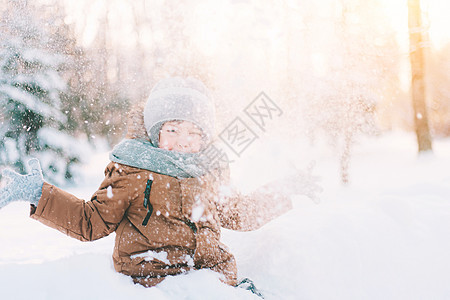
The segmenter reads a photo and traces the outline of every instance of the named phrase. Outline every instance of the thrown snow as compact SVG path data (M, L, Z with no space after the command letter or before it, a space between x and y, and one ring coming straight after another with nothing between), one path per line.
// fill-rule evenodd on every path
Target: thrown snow
M243 159L232 166L234 180L241 186L255 186L283 173L286 166L280 159L287 156L299 166L308 163L309 159L316 159L315 175L321 175L324 191L319 202L315 203L304 196L293 196L294 209L256 231L250 232L235 232L223 229L223 241L237 257L239 277L250 277L269 299L450 299L450 254L450 139L434 141L434 154L417 157L414 135L398 133L378 138L366 139L356 146L350 168L351 184L345 188L339 185L337 163L330 150L321 150L296 156L298 152L287 148L276 158L271 147L250 147ZM215 273L205 270L189 273L168 279L156 287L148 289L132 283L131 279L114 271L111 259L115 235L90 243L83 243L70 238L29 218L27 203L13 203L0 211L0 299L229 299L260 299L247 291L226 286L219 281ZM87 200L100 184L108 155L104 153L92 159L92 163L85 168L85 182L70 191ZM263 173L260 165L266 165Z

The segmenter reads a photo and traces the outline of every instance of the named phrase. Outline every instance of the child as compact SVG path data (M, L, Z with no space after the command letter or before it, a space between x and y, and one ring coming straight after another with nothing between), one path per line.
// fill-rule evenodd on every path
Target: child
M255 229L292 207L288 198L280 194L270 194L259 191L245 197L236 193L226 196L219 193L219 186L226 183L226 168L210 169L202 163L201 151L214 139L214 107L208 91L202 83L194 79L174 77L162 80L153 88L142 114L142 109L133 111L129 117L127 137L114 148L110 155L111 161L106 168L104 181L88 203L66 192L43 181L41 169L36 158L30 161L31 172L23 176L9 170L4 170L3 175L12 180L0 193L0 208L13 200L28 200L31 204L31 217L70 236L83 241L93 241L116 231L116 238L113 256L114 266L117 271L132 277L134 282L149 287L156 285L168 276L180 274L192 270L206 268L222 274L221 281L234 286L237 282L236 259L220 241L220 227L241 230ZM272 210L270 216L264 212L268 209ZM248 205L249 200L258 205Z

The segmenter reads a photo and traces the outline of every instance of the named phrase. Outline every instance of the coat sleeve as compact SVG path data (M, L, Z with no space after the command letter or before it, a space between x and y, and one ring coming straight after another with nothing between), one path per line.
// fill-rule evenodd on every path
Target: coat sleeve
M261 227L277 217L292 209L292 203L290 199L282 194L269 192L264 189L263 187L248 195L244 195L234 191L225 195L220 195L218 203L218 210L221 226L228 229L242 231L246 231L255 230Z
M125 171L120 164L110 163L105 170L105 178L100 187L94 194L88 203L48 183L44 183L42 194L37 206L31 209L31 218L35 219L72 237L84 241L90 241L98 239L107 235L114 231L122 219L130 203L129 180Z

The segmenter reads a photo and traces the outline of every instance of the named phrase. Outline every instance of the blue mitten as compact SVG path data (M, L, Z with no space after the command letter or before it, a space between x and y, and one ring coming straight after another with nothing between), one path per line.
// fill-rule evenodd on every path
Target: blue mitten
M28 161L28 164L31 168L31 172L25 175L21 175L9 169L3 170L2 174L4 177L9 179L9 183L4 188L0 189L0 209L10 203L14 201L24 200L36 205L37 205L42 193L42 187L44 182L42 172L39 161L34 158Z

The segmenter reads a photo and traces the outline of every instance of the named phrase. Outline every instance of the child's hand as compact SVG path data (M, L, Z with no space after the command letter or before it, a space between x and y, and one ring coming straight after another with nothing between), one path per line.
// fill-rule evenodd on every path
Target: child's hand
M28 161L28 164L31 168L31 172L25 175L21 175L9 169L3 170L2 174L4 177L9 179L9 183L4 188L0 189L0 209L11 202L15 201L24 200L36 205L37 205L42 193L42 187L44 182L40 165L37 159L33 158Z
M308 168L306 172L302 171L298 169L294 166L292 171L290 172L282 178L272 183L272 186L276 186L273 190L286 196L297 195L305 195L314 201L319 201L319 195L324 189L319 185L320 177L312 175L312 170L315 164L311 163Z
M286 188L288 193L294 195L305 195L314 201L319 201L319 195L323 190L319 183L320 177L312 175L312 172L314 164L310 164L306 173L294 167L295 173L288 175L286 182Z

